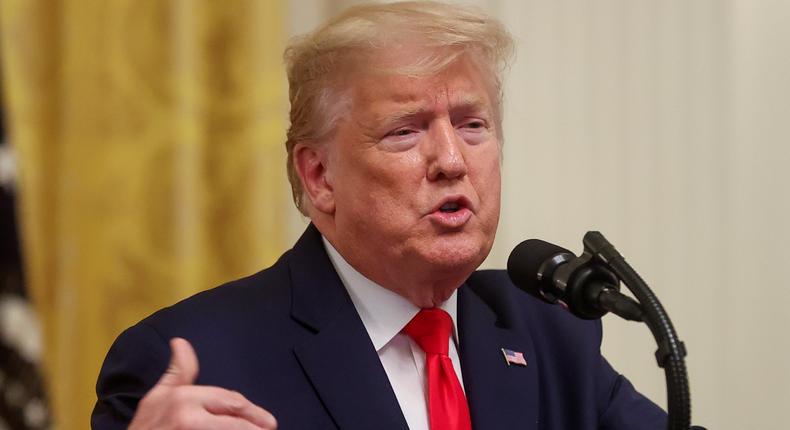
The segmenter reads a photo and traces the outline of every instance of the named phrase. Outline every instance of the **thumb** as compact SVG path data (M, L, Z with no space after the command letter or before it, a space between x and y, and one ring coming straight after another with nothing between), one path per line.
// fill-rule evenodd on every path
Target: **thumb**
M187 340L180 338L173 338L169 341L172 353L169 365L167 369L160 379L157 385L172 386L189 385L193 384L197 376L199 367L197 357L193 348Z

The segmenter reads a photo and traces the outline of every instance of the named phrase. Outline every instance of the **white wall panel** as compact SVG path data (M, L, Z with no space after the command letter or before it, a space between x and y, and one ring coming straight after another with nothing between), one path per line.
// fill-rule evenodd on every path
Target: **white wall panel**
M519 40L519 57L510 75L506 124L505 205L497 246L488 264L501 268L511 247L525 237L541 237L580 251L580 238L587 229L602 230L652 284L688 345L695 421L715 429L784 428L782 408L790 400L786 311L790 301L780 267L788 258L788 162L790 105L788 1L633 1L533 0L503 2L502 16ZM604 353L647 394L664 404L664 382L651 357L654 348L647 329L607 317Z

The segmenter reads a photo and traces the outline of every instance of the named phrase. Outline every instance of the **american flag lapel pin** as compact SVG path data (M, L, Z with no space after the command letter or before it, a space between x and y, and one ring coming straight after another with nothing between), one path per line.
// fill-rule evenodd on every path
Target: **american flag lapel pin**
M521 366L527 366L527 362L522 352L515 351L503 348L501 350L508 366L514 365Z

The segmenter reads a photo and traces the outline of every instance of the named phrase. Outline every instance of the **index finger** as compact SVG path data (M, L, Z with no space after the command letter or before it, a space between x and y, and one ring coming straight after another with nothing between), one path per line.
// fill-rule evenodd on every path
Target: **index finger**
M223 415L234 416L248 421L256 425L266 429L274 429L278 426L275 418L271 413L249 401L248 399L238 392L216 387L202 387L207 391L211 391L210 395L203 397L203 406L207 412L217 415Z

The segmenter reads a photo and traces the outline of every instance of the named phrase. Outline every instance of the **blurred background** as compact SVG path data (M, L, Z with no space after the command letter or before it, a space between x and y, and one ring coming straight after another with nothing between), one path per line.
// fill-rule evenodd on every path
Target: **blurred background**
M183 0L0 0L0 70L3 124L0 169L0 429L86 429L103 354L120 331L159 308L196 292L269 266L298 236L307 223L292 206L285 171L284 133L287 126L287 90L281 57L287 38L310 30L354 0L230 0L222 2ZM507 77L503 212L495 248L484 266L502 268L514 244L535 236L581 252L581 236L588 230L601 230L646 279L663 302L687 346L694 422L712 429L785 429L785 409L790 401L790 337L787 333L790 290L784 270L790 255L790 0L480 0L468 2L503 20L518 41L517 57ZM655 347L647 327L605 317L604 354L646 394L665 406L664 379L653 358Z

